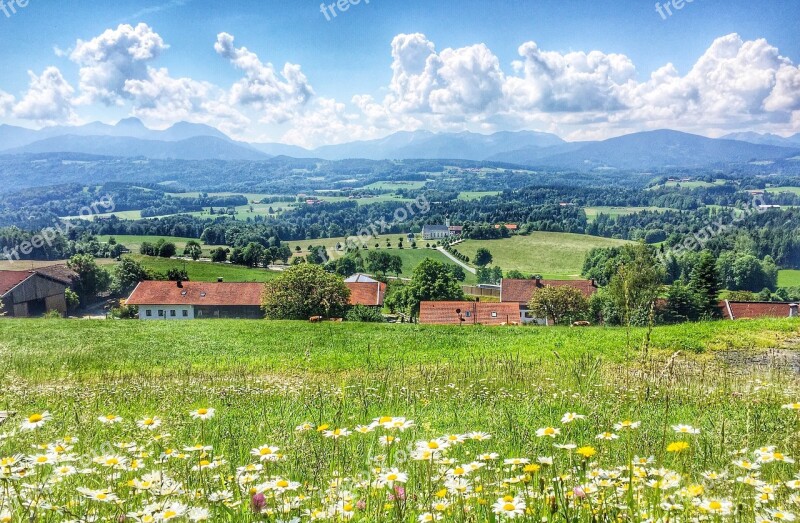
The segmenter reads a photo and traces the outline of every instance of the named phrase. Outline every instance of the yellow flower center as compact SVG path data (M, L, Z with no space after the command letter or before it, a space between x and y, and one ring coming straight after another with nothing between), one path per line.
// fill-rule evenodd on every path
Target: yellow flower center
M32 414L28 419L29 423L37 423L42 421L43 419L43 415L41 414Z
M285 488L289 486L289 482L285 480L280 480L277 482L277 486L281 488Z
M511 503L507 503L503 505L503 510L506 511L514 511L516 508L517 507L513 504Z
M722 504L718 501L711 501L709 504L709 508L716 511L721 509L722 508Z
M263 448L260 450L260 454L263 456L264 455L268 455L272 454L272 450L269 448Z
M208 414L208 409L202 408L200 409L198 409L197 413L202 416Z

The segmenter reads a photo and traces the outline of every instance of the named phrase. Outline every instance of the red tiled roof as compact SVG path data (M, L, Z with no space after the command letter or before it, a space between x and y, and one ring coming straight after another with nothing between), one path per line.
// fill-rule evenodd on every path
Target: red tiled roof
M782 318L788 318L790 315L790 303L786 302L735 302L727 301L721 303L723 314L726 319L750 319L767 317Z
M379 306L383 306L386 289L386 284L381 282L345 282L346 285L350 291L350 305Z
M503 279L501 283L501 302L528 303L536 290L546 287L560 287L567 286L575 288L581 291L587 298L593 295L597 290L596 284L591 280L538 280L528 279L524 280L516 279Z
M504 225L509 231L518 229L518 225L516 224L496 224L494 229L499 229Z
M176 282L168 281L144 281L139 283L127 301L128 305L187 305L210 306L260 306L264 283L219 283L197 282L183 282L182 287L178 287Z
M456 310L461 310L460 316L464 318L464 324L478 324L494 326L520 321L520 310L518 304L508 303L499 303L447 301L443 302L421 302L419 322L423 324L456 325L462 323Z
M26 271L0 271L0 296L7 294L10 290L32 276L33 276L33 273Z

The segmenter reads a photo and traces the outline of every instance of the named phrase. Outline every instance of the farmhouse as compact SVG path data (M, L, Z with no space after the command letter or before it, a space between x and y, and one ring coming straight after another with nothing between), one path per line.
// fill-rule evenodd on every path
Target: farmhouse
M179 320L223 318L232 319L262 319L261 298L265 285L261 283L189 282L141 281L125 303L139 307L139 319L144 320Z
M63 315L67 313L67 306L65 292L77 278L77 274L70 270L65 266L54 266L32 271L0 271L0 299L3 303L6 315L10 317L29 317L42 315L48 312L56 311Z
M350 291L350 305L361 305L369 307L383 307L387 284L378 281L364 274L356 274L344 280L346 285Z
M422 231L422 235L424 240L436 240L443 239L447 238L451 236L450 228L446 225L424 225Z
M537 277L536 279L503 279L501 283L500 299L501 303L512 303L517 305L522 323L536 323L544 326L547 322L544 318L537 318L528 308L528 303L536 291L548 287L571 287L579 290L587 299L597 292L598 288L594 280L545 280Z
M486 325L490 326L507 325L518 323L520 318L518 305L511 303L491 303L464 301L443 301L439 302L421 302L419 322L423 324L444 325Z
M794 303L778 302L737 302L726 300L720 304L725 319L735 320L740 319L747 319L766 318L771 317L776 318L799 317L798 310L798 304Z

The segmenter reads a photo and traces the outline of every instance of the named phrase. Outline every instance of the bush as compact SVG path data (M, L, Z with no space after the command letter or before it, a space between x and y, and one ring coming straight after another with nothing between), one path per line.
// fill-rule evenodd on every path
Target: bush
M347 321L356 322L377 323L381 323L385 322L385 319L381 313L380 310L374 307L368 307L361 305L356 305L349 310L345 318Z

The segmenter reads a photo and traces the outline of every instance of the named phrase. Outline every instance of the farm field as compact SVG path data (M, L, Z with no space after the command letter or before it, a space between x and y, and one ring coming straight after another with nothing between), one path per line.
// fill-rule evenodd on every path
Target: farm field
M770 193L774 193L776 194L783 193L792 193L796 195L800 196L800 187L772 187L765 190Z
M467 191L459 193L458 198L460 200L468 201L477 200L487 196L496 196L503 193L499 191Z
M637 213L643 211L648 211L663 212L670 209L659 207L586 207L584 210L589 221L594 221L599 214L604 214L614 218Z
M260 268L249 268L237 265L221 263L213 263L205 261L178 260L136 255L130 256L138 261L148 269L161 273L165 273L172 268L183 269L185 268L191 281L199 281L214 282L221 277L227 282L265 282L273 279L280 273Z
M519 521L538 521L589 520L598 509L617 518L643 521L643 516L700 515L736 505L741 521L755 521L757 487L735 481L758 467L758 480L776 488L769 503L757 511L790 506L791 485L798 468L790 458L800 454L797 411L791 408L800 394L798 376L771 366L726 365L731 353L756 355L774 347L788 353L797 349L800 321L789 319L681 325L654 329L648 355L639 348L646 332L633 328L628 349L625 329L440 327L259 321L199 321L180 323L124 321L0 320L0 372L4 381L0 409L18 413L0 427L0 459L53 484L42 492L41 502L79 519L113 519L148 508L160 515L191 514L215 521L264 521L252 507L307 522L313 514L330 514L331 521L415 521L426 514L438 513L444 521L505 521L492 513L508 504L523 509ZM19 497L9 498L16 520L36 520ZM763 356L763 362L778 363L779 357Z
M563 233L535 232L526 236L519 235L499 240L468 240L455 247L458 251L473 259L478 248L485 247L492 253L494 260L493 265L499 266L504 270L515 269L527 274L539 274L548 279L579 279L586 255L592 248L624 245L625 241L583 235Z
M217 246L205 245L198 239L194 238L188 238L164 236L150 236L128 235L112 235L117 243L125 246L133 253L139 253L140 246L144 243L149 243L154 244L161 239L175 244L179 255L182 253L186 245L189 241L196 241L202 245L204 255ZM101 235L96 237L100 243L107 243L112 236L108 235Z
M0 260L0 271L26 271L48 267L55 265L65 265L68 260L51 260L47 261L27 260L12 261L6 260ZM116 260L105 258L99 258L95 260L98 265L107 266L115 264Z
M418 249L410 249L404 234L394 234L373 238L369 243L369 250L375 250L375 244L380 244L378 250L388 252L393 255L399 256L403 261L403 267L402 278L410 278L415 267L424 260L428 258L444 263L453 264L446 256L434 249L423 247L427 242L417 239ZM344 244L346 238L341 237L337 238L329 238L291 242L287 242L295 256L307 256L309 246L323 246L330 252L334 252L335 246L339 243ZM465 284L476 283L475 275L467 273ZM400 237L404 237L405 243L404 249L397 248L397 243ZM392 240L392 248L386 249L386 239ZM295 251L296 245L301 247L300 254ZM362 256L367 254L362 251Z
M781 270L778 274L778 287L800 287L800 270Z

